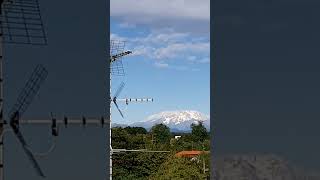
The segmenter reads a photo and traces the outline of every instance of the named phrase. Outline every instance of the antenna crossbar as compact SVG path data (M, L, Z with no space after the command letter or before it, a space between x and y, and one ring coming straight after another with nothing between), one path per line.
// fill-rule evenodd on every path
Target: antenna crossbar
M114 55L110 56L110 63L111 63L124 56L128 55L132 53L132 51L127 51Z
M52 124L52 119L23 119L19 120L20 125L21 124ZM57 119L56 122L58 124L83 124L83 118L80 118L76 119ZM86 124L98 124L105 123L109 122L109 120L96 118L87 118L85 121Z
M121 101L126 103L128 106L129 102L153 102L153 98L123 98L121 99L117 99L117 101Z

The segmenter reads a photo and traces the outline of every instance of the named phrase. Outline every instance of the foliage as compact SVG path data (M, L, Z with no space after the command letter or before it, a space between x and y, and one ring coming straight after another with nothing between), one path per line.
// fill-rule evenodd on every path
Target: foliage
M154 125L151 129L151 134L153 135L154 139L154 140L156 143L165 144L169 144L170 142L171 136L169 127L165 126L167 125L161 124L156 124L158 125Z
M209 135L206 129L201 121L199 121L198 124L191 123L193 124L191 124L192 134L191 132L192 136L192 137L195 142L202 142L209 137Z
M145 179L150 175L165 161L167 157L167 153L152 153L130 152L115 154L113 156L113 179L139 179ZM146 147L151 145L151 136L145 134L146 130L144 128L136 127L124 128L118 127L112 129L112 147L115 149L151 149Z
M116 128L112 128L112 147L116 149L144 149L144 141L145 135L143 134L138 134L132 135L124 128L118 127Z
M147 130L145 128L141 127L133 127L127 126L129 127L125 127L124 130L125 130L131 135L143 134L147 134Z
M168 161L161 165L158 172L152 175L149 179L152 180L173 180L171 179L178 180L201 180L205 178L205 177L195 163L185 158L181 158L171 157Z
M135 150L139 149L156 150L156 151L163 150L170 151L170 153L140 152L128 152L116 154L113 155L113 179L120 180L129 180L133 179L137 180L154 179L166 180L167 179L202 179L209 176L209 172L207 170L204 174L203 167L203 162L205 162L205 167L208 168L210 159L208 154L204 154L198 157L200 161L191 161L190 159L178 158L174 157L175 153L184 150L210 150L210 142L208 134L203 133L207 131L200 125L192 125L192 133L170 133L170 129L166 126L162 124L157 124L151 128L150 132L141 127L128 127L124 128L118 127L112 128L112 147L115 149L127 149ZM174 135L178 135L182 137L175 140ZM195 138L196 134L200 136L199 139Z
M127 152L129 153L116 154L114 155L113 168L113 175L114 179L123 179L123 177L131 177L131 179L145 179L152 174L156 172L157 168L167 159L167 154L163 153L147 153L131 152Z

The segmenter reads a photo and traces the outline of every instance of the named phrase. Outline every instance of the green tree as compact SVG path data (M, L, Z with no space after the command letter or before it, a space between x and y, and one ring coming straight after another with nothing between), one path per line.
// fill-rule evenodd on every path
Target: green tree
M147 130L145 128L141 127L132 127L129 126L124 128L130 135L144 134L147 134Z
M116 127L111 129L112 133L111 132L112 143L112 147L116 149L122 149L127 148L128 142L129 144L129 138L128 140L129 134L121 127Z
M129 152L125 153L119 154L114 154L113 157L113 175L114 179L147 179L147 177L154 173L158 170L159 166L167 160L168 154L169 153L161 153L141 152Z
M169 144L170 142L171 135L170 132L170 128L167 126L163 124L158 124L154 125L151 129L151 134L153 138L153 139L156 143L165 144Z
M179 158L172 156L172 157L168 159L165 163L162 164L157 172L153 174L148 178L151 180L201 180L205 178L205 176L201 171L201 170L196 162L192 161L189 159L183 158Z
M112 128L112 147L115 149L144 149L145 147L145 141L144 141L146 134L144 134L146 130L144 128L140 128L132 127L128 128L114 127L116 128Z
M192 136L194 142L203 142L204 140L209 138L209 135L206 129L201 121L199 121L198 124L191 123L193 124L191 124L192 134L191 132Z
M145 180L149 176L156 171L159 166L167 159L169 153L161 153L139 152L125 152L127 153L113 154L113 179L118 180L133 180L131 179L140 180ZM145 129L138 127L133 127L125 128L117 127L112 129L112 147L115 149L145 149L147 145L146 142L151 142L151 139L147 139L147 135Z

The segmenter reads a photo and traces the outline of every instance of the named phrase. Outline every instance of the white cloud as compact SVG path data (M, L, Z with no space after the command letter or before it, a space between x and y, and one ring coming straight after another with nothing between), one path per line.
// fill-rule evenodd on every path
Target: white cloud
M169 44L166 46L158 49L154 52L153 53L155 58L158 59L170 59L180 57L184 57L189 54L204 55L206 55L210 50L210 43L208 42L193 43L189 43L185 42L187 43L177 43Z
M194 64L198 64L209 63L210 45L209 41L210 37L210 20L210 0L140 0L136 1L128 0L110 0L111 10L111 17L116 23L111 25L115 25L119 28L125 28L124 32L134 30L138 35L125 37L118 34L111 34L111 39L115 39L125 41L128 49L133 51L133 56L141 56L151 61L154 66L160 68L170 68L180 70L186 70L185 66L188 62ZM149 34L139 34L140 27L148 29ZM194 56L194 60L189 60L190 56Z
M186 39L190 35L187 33L179 33L175 32L172 30L165 30L167 31L159 32L153 32L148 35L145 37L141 37L135 38L130 41L134 42L152 44L166 44L181 41Z
M172 66L171 69L172 69L180 71L185 71L190 69L186 66Z
M169 64L161 62L156 62L153 64L157 67L162 68L168 68L169 66Z
M146 25L153 29L160 29L169 27L176 30L183 31L201 33L209 33L210 29L209 25L210 19L210 0L142 0L111 0L110 3L111 18L116 19L120 22L119 26L123 28L130 28L135 27L138 25Z
M119 26L119 27L124 28L134 28L137 26L135 24L131 24L127 22L122 22L124 23L120 23Z
M126 37L118 35L118 34L111 33L110 35L110 39L113 40L126 41L128 40Z
M170 69L174 70L183 71L189 70L193 71L194 70L189 68L189 67L181 65L170 65L166 63L160 62L155 62L154 65L155 66L158 68L166 69Z
M209 57L205 57L205 58L199 60L199 63L209 63L210 62L210 58Z
M154 67L163 68L169 68L179 70L185 70L189 68L184 67L188 62L192 64L200 64L209 63L210 61L209 54L210 56L210 45L209 40L204 38L198 37L194 37L187 33L178 33L172 30L167 30L165 31L157 32L153 32L144 36L140 37L131 38L127 37L123 37L116 34L111 34L111 38L123 40L127 42L127 48L133 51L133 56L141 56L149 60L153 61Z
M126 17L137 22L145 22L152 21L160 19L187 19L204 20L209 21L210 17L210 0L160 0L139 0L135 1L131 0L110 0L110 6L111 16L118 17Z
M195 64L203 64L210 63L210 58L209 57L199 58L195 57L197 56L188 56L187 59L190 63Z

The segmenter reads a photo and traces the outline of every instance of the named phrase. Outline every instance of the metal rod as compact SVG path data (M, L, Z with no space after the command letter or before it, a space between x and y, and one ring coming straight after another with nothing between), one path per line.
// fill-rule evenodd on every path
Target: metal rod
M25 9L25 11L29 13L34 13L39 11L37 10ZM9 9L11 10L9 11L13 10L19 12L20 12L20 9L19 8L15 8L13 7ZM6 10L5 10L6 12L8 11Z
M2 28L9 28L17 30L25 30L25 28L19 27L14 27L2 26ZM39 31L43 29L40 28L32 28L28 27L29 30Z
M168 153L171 151L155 151L144 149L133 150L121 149L113 149L114 154L115 153L128 152L143 152L158 153L163 152L164 153Z
M110 56L110 63L114 62L115 61L121 57L128 55L132 53L131 51L125 51L127 52L122 52L118 54Z
M7 14L12 13L12 14L21 13L20 11L15 11L11 9L9 10L5 10L5 11ZM40 13L30 12L23 12L27 15L37 15Z
M18 123L23 124L52 124L52 119L23 119L18 121L20 122ZM98 118L92 119L90 118L89 120L87 117L86 122L86 124L102 124L102 123L101 119L96 119ZM83 124L83 120L81 119L68 119L67 122L67 124ZM56 119L56 123L59 124L65 124L65 120L61 119L62 120ZM107 122L105 119L104 122Z
M35 21L39 21L42 19L38 18L28 17L24 17L25 13L23 9L21 9L22 13L21 12L22 16L23 17L19 16L7 16L8 19L19 19L24 18L22 19L33 21L31 20Z
M112 145L112 131L111 127L112 125L111 118L112 120L111 112L112 108L111 110L112 101L111 97L109 99L110 103L109 101L110 105L110 109L109 116L110 114L109 121L110 119L109 123L110 121L109 128L109 136L110 140L109 138L110 146L110 162L109 164L110 168L109 166L110 170L109 168L110 173L109 171L110 175L109 173L110 178L108 179L112 180L112 156L113 152ZM110 82L109 80L110 86L110 93L109 95L111 96L111 83L112 85L111 78L111 71L110 74ZM111 62L110 65L111 67Z

